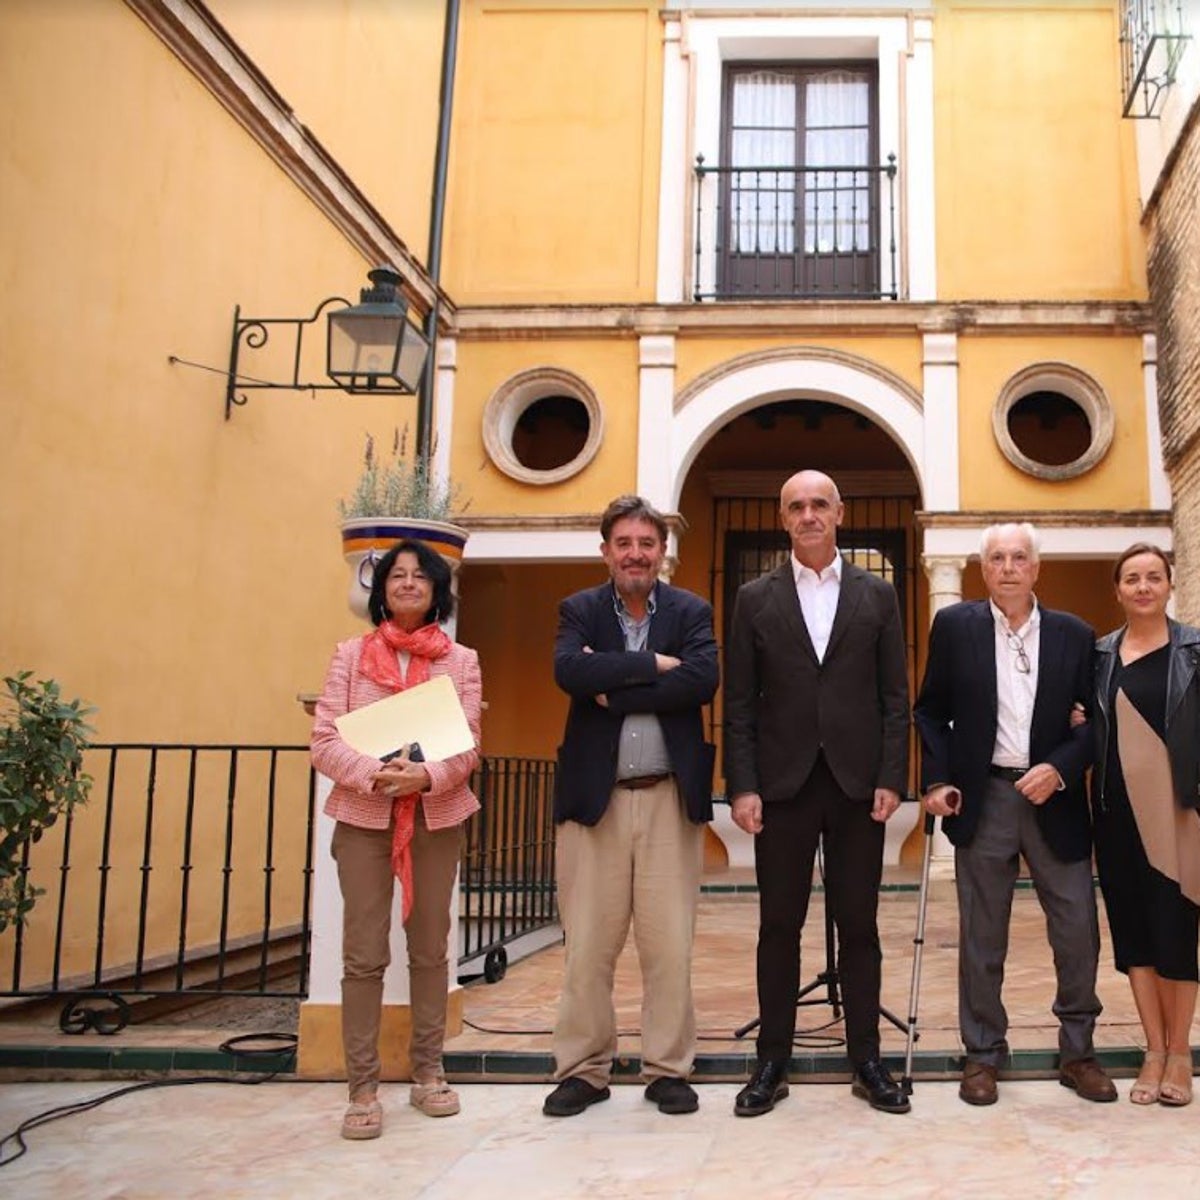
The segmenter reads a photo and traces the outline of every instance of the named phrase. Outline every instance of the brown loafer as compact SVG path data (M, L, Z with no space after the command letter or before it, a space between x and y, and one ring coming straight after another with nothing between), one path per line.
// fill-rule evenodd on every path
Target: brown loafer
M970 1060L965 1064L959 1091L960 1100L975 1106L984 1106L994 1104L998 1099L997 1076L997 1068L989 1064Z
M1093 1057L1060 1064L1059 1079L1060 1085L1073 1089L1081 1098L1094 1102L1103 1103L1112 1102L1117 1099L1117 1088Z

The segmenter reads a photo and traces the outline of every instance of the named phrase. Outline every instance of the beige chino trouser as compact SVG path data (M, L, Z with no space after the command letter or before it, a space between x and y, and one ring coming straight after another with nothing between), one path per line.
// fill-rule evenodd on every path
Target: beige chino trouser
M379 1043L384 974L390 962L389 942L393 894L396 883L391 866L392 826L381 831L337 822L332 842L344 904L343 936L342 1029L349 1098L374 1090L380 1079ZM410 1064L413 1081L430 1082L441 1078L448 989L447 947L450 924L450 902L461 853L462 825L434 831L428 829L422 809L418 803L412 847L414 901L405 929L409 964L411 1017Z
M673 776L640 791L614 787L606 813L594 827L567 821L557 831L558 902L566 937L565 975L553 1040L557 1080L578 1076L596 1088L607 1086L617 1050L617 1027L612 995L615 967L632 921L643 985L641 1020L643 1074L649 1080L665 1076L685 1078L693 1067L696 1036L691 970L697 899L702 865L704 826L689 821Z

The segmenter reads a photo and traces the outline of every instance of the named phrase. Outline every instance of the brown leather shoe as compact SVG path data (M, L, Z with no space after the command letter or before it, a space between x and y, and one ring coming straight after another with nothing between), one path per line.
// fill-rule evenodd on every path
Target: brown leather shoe
M965 1064L959 1091L960 1100L975 1106L984 1106L994 1104L998 1099L997 1076L997 1068L989 1064L970 1060Z
M1060 1065L1059 1080L1061 1085L1072 1089L1082 1098L1089 1101L1103 1103L1112 1102L1117 1099L1117 1091L1114 1084L1094 1058L1085 1058Z

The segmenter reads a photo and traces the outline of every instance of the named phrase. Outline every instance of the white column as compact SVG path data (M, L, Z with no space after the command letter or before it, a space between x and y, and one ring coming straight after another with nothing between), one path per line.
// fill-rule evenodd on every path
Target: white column
M913 17L912 38L905 83L905 153L901 163L903 228L906 232L907 273L908 289L906 298L913 301L932 301L937 299L936 259L934 132L933 21L923 17Z
M941 609L962 600L962 574L967 562L966 558L942 556L922 555L922 563L929 580L929 604L931 621ZM931 861L931 879L950 879L954 877L954 848L939 825L935 825Z
M674 509L671 444L675 377L675 339L673 335L645 335L639 340L639 395L637 481L637 493L664 512ZM668 554L677 556L677 540L673 531L668 544Z
M433 427L432 434L433 445L432 468L435 478L444 483L449 480L453 426L457 358L457 339L439 337L436 347Z
M666 20L663 34L663 78L656 298L659 303L677 303L683 301L685 254L684 234L688 224L686 217L688 165L686 158L688 99L687 69L681 51L681 21Z
M1169 510L1172 504L1171 489L1164 465L1160 419L1157 394L1157 340L1154 334L1145 334L1143 338L1143 369L1145 416L1147 443L1147 463L1149 487L1149 505L1150 509Z
M926 511L957 511L960 505L959 488L958 377L957 334L929 331L923 335L923 392L924 474L925 492L922 501Z
M942 609L962 600L962 574L967 563L967 558L931 555L925 554L922 558L922 564L929 580L930 620Z

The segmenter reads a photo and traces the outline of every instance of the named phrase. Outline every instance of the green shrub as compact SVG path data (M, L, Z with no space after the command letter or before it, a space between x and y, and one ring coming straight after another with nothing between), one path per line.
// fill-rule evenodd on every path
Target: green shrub
M86 800L93 779L82 771L82 757L92 731L85 719L93 710L83 706L80 700L64 701L54 680L30 681L32 672L24 671L3 680L9 695L0 699L0 931L23 922L41 890L30 887L20 864L24 847L37 839L62 815Z

